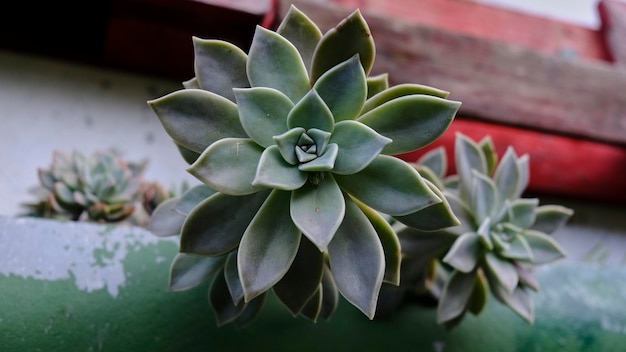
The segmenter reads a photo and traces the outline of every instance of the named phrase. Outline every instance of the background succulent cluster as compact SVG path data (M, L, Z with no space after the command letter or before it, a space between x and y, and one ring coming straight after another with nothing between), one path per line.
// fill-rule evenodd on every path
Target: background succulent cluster
M532 322L534 318L533 302L529 290L538 291L538 284L532 275L535 267L558 259L564 256L563 250L549 235L565 223L573 213L570 209L557 205L539 205L538 198L521 198L529 180L528 155L518 156L512 147L508 148L500 161L489 136L477 142L457 132L454 152L456 175L447 175L447 162L445 150L441 146L426 154L413 165L421 174L440 188L447 202L460 222L459 226L433 231L401 218L397 218L403 223L396 223L403 253L403 288L414 294L425 295L438 300L438 321L452 327L461 321L467 311L477 315L485 305L490 292L498 299L526 320ZM393 290L396 295L407 293L401 290Z
M211 279L210 300L220 324L232 322L242 325L252 320L270 291L294 314L310 318L329 317L341 296L373 319L382 282L399 285L400 261L400 242L388 219L397 216L435 230L459 224L436 184L422 177L414 167L394 156L424 147L439 137L450 125L461 103L447 100L447 92L414 83L389 87L386 74L369 76L375 57L374 41L366 23L358 9L324 34L305 14L292 6L276 31L257 27L248 53L225 41L193 38L195 54L195 77L183 83L184 88L148 102L189 165L188 171L204 183L159 205L152 217L150 227L157 236L180 235L180 253L172 265L170 284L172 290L188 289Z

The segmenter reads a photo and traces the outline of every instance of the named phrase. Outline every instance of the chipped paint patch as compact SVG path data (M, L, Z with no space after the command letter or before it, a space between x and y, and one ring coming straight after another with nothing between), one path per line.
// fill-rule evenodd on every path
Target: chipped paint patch
M160 238L141 228L123 225L113 226L79 222L64 222L44 219L0 217L0 275L51 281L73 279L78 289L88 292L104 289L114 298L118 297L119 289L125 285L127 275L122 263L130 251L137 251L144 246L164 241L176 241L175 238ZM19 236L20 240L15 240L14 236Z

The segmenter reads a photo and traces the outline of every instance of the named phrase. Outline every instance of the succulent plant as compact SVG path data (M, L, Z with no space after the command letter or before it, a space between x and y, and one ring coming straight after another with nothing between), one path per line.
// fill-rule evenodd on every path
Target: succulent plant
M218 267L211 288L212 305L216 311L233 313L218 316L218 323L235 321L260 305L267 292L272 290L293 315L301 314L313 319L331 314L339 293L371 319L374 315L379 291L383 281L398 284L400 253L398 238L383 215L413 217L423 210L433 208L441 228L456 224L456 218L442 204L441 194L410 165L394 156L424 147L439 137L452 122L461 103L446 99L447 92L417 84L402 84L390 87L385 73L370 77L375 55L374 41L365 20L357 9L325 34L303 13L292 5L276 31L257 26L248 54L226 41L193 38L195 54L195 77L183 83L184 88L148 102L185 160L191 164L187 170L207 187L190 189L187 197L197 200L207 196L189 210L190 202L183 202L185 211L178 210L174 199L155 210L152 227L156 234L180 234L180 255L173 264L172 276L178 278ZM203 263L203 271L193 263Z
M467 311L479 315L491 293L527 321L532 323L534 318L533 303L529 290L538 291L539 286L533 275L535 267L561 258L565 255L563 250L553 238L548 235L563 225L573 213L569 208L557 205L539 205L538 198L521 198L529 182L528 155L518 156L510 145L499 162L492 140L489 136L477 143L461 133L456 134L454 156L457 175L446 176L447 162L444 147L439 147L428 152L413 165L421 174L443 190L445 201L460 221L460 225L436 231L424 227L410 219L395 218L401 222L396 224L403 249L403 279L408 287L416 292L426 291L438 300L438 321L451 328L461 321Z
M140 189L142 182L141 174L145 167L145 163L128 163L121 159L116 151L98 152L89 157L77 151L70 154L57 151L53 154L51 166L47 169L38 169L40 184L33 192L40 197L38 202L24 205L30 210L26 215L33 216L80 221L116 222L124 220L133 214L137 202L141 197Z

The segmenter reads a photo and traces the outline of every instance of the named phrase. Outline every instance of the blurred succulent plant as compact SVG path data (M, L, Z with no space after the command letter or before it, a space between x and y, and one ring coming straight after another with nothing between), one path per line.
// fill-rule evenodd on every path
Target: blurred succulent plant
M233 321L257 304L271 289L294 315L302 314L314 320L332 312L338 293L372 319L382 281L399 284L400 249L397 235L381 214L411 216L434 206L440 227L455 226L457 220L448 208L435 206L443 202L439 192L407 163L393 156L421 148L436 140L450 125L461 103L446 99L447 92L416 84L405 84L389 87L386 74L368 77L374 61L375 45L366 22L357 9L325 34L303 13L292 5L276 31L257 26L248 54L227 41L193 38L195 53L195 77L183 83L185 88L148 102L186 161L192 165L186 170L216 192L208 195L205 188L192 188L187 196L192 199L208 196L188 211L175 210L175 199L158 208L153 215L155 233L173 235L167 218L180 225L180 255L172 266L173 281L198 272L196 262L214 269L216 261L222 263L211 289L213 307L217 312L232 311L234 302L238 313L217 319L219 323Z
M428 152L413 165L421 174L443 190L445 201L460 221L461 225L436 231L422 226L411 219L396 217L401 222L395 224L402 245L403 255L403 282L405 286L418 292L425 290L438 301L438 321L451 328L461 321L467 311L476 314L480 313L486 302L490 291L498 299L530 323L534 320L533 302L528 290L538 291L538 284L532 274L534 267L562 258L565 254L558 244L549 235L563 225L573 213L570 209L557 205L539 205L538 198L520 198L529 181L528 155L518 156L510 146L499 161L492 141L489 136L477 143L457 132L454 152L457 175L446 176L447 162L444 148L440 147Z
M147 163L127 163L113 151L95 153L90 157L76 151L69 154L58 151L53 154L51 166L47 169L38 169L40 184L33 192L40 197L36 203L24 204L30 210L26 215L31 216L82 221L119 222L131 216L135 210L136 203L141 195L140 190L142 182L141 175Z

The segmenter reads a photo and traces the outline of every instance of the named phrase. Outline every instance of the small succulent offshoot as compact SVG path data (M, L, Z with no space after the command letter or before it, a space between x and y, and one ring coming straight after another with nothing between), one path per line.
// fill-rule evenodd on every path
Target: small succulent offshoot
M148 102L185 160L190 164L188 171L203 183L180 196L166 201L155 210L149 227L158 235L180 235L180 253L172 264L170 288L174 290L188 289L211 278L210 299L220 325L231 322L243 325L255 316L268 292L272 291L294 316L302 315L314 321L319 317L328 317L334 310L340 294L371 319L374 315L382 282L399 283L400 248L397 235L382 214L410 217L434 206L439 211L433 211L442 227L456 225L457 220L448 208L436 206L443 202L439 192L409 164L394 156L422 148L440 137L453 120L461 103L446 99L448 92L417 84L389 85L386 73L370 77L375 55L374 42L366 22L357 9L325 34L303 13L292 5L276 31L257 26L248 53L225 41L193 38L195 54L195 77L183 83L184 88Z
M403 280L405 288L413 289L424 288L438 301L438 321L451 328L460 322L467 311L478 315L485 305L490 292L498 299L531 324L534 319L533 302L529 290L538 291L539 286L533 275L534 267L560 259L566 254L555 240L549 235L563 225L573 213L571 209L557 205L539 205L538 198L521 198L522 194L528 185L529 177L528 155L518 156L512 147L508 148L499 162L492 140L488 136L477 143L461 133L457 133L454 152L456 175L446 176L447 162L444 148L440 147L428 152L413 165L423 176L443 190L445 201L460 221L460 225L440 230L424 227L413 219L397 217L400 222L396 224L403 249ZM425 211L421 216L429 215Z

